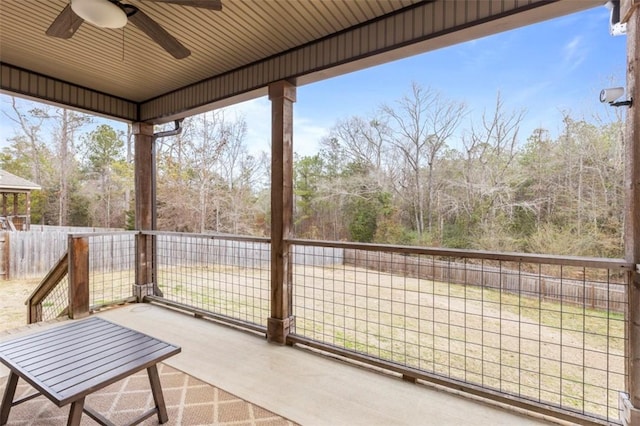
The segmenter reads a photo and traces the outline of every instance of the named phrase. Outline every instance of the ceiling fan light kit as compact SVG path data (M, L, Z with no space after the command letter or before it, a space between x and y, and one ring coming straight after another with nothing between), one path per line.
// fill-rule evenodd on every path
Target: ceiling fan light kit
M86 21L98 27L105 28L123 28L127 23L127 15L119 6L107 0L71 0L71 7L72 11Z
M71 0L54 20L46 31L46 35L62 39L70 39L85 21L97 27L104 28L122 28L129 22L136 27L176 59L182 59L187 57L192 53L188 49L151 17L134 5L123 3L123 0ZM147 0L151 3L162 3L171 5L186 6L212 11L222 11L222 0Z

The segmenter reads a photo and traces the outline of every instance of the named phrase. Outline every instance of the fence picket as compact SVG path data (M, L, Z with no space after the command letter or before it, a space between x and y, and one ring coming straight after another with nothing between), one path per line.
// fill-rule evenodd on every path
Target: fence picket
M2 269L8 271L10 279L23 279L43 277L57 262L67 249L68 235L75 232L85 232L105 231L104 229L63 227L46 227L38 226L29 231L11 232L2 232L0 238L4 262ZM118 262L119 256L104 256L108 259L113 259L112 262ZM125 249L114 246L111 251L118 253L118 250ZM114 265L108 264L103 267L112 269ZM8 248L8 256L3 255ZM6 271L3 275L7 278Z

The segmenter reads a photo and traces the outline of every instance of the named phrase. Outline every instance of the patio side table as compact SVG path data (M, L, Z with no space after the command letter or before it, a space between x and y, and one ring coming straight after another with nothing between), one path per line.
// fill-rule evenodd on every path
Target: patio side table
M0 361L11 370L0 407L0 426L7 423L11 407L39 396L43 395L59 407L71 404L67 425L79 425L83 411L100 424L111 425L108 419L85 405L85 397L94 392L143 369L147 369L155 407L141 415L131 424L136 424L156 414L160 423L165 423L168 418L156 364L161 361L180 352L182 348L97 317L72 322L27 336L0 343ZM14 402L15 390L20 377L36 389L36 393Z

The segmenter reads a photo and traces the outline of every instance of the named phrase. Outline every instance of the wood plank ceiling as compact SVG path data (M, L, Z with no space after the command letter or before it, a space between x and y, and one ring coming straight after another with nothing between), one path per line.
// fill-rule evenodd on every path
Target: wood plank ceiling
M154 19L192 51L192 55L182 60L174 59L134 26L130 24L121 29L103 29L84 23L73 37L67 40L45 36L44 32L62 9L68 4L68 0L2 0L0 4L2 61L65 81L72 81L79 85L138 102L166 93L213 75L217 75L350 27L412 4L417 0L367 1L310 1L288 0L251 1L223 0L223 11L218 12L184 6L135 0L129 1Z
M444 46L456 42L601 4L602 0L224 0L222 12L144 0L127 0L158 22L192 52L188 58L176 60L130 23L122 29L101 29L85 22L70 40L45 36L45 31L70 0L0 0L0 89L122 119L158 122L206 108L222 99L231 99L266 86L269 82L291 77L305 83L338 74L333 70L358 61L367 61L362 65L348 67L347 71Z

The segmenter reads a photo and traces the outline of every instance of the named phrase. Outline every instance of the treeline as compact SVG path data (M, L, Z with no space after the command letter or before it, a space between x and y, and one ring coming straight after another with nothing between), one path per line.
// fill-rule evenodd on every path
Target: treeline
M491 250L611 257L621 257L624 213L624 143L622 119L584 121L563 113L560 134L553 138L547 129L536 129L524 141L520 131L525 112L507 111L499 94L493 107L474 122L464 103L448 100L436 91L414 84L408 94L392 104L384 106L373 116L348 118L336 124L322 143L322 150L316 155L297 159L295 168L296 212L296 235L309 238Z
M43 190L32 192L31 223L67 226L124 227L127 213L132 206L133 178L132 136L105 124L98 124L91 116L64 109L51 107L41 104L35 107L30 103L22 103L13 98L9 98L11 108L4 114L13 122L14 135L5 135L7 144L0 155L0 167L9 172L39 184Z
M522 136L523 111L508 111L499 95L481 118L475 118L464 103L448 99L436 91L413 84L406 95L367 116L353 116L337 122L321 142L318 154L294 158L294 229L296 237L317 239L610 257L622 256L624 150L623 117L584 120L563 112L561 123L548 123L562 128L556 136L541 128ZM32 219L34 223L84 226L133 227L133 139L130 132L121 132L78 113L44 106L24 111L13 99L9 116L15 123L16 134L8 138L9 146L3 150L0 164L3 169L39 183L44 189L33 194ZM242 118L229 119L220 110L184 119L182 133L157 140L158 229L177 231L270 235L269 153L251 154L248 147L246 121Z

